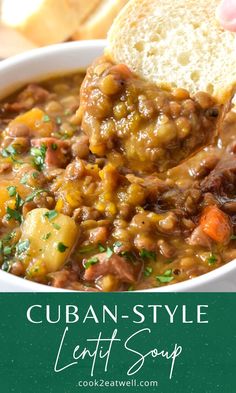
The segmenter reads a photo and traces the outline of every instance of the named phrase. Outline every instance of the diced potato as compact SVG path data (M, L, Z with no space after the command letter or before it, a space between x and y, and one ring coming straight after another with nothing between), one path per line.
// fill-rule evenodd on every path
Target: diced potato
M36 137L37 135L44 136L50 136L53 129L53 125L52 122L48 116L46 116L45 112L38 108L34 108L18 116L9 123L9 128L13 125L21 123L27 125L32 131L35 135Z
M42 208L36 208L28 213L22 227L22 234L21 241L28 239L30 243L24 262L27 264L34 259L40 260L46 267L48 272L53 272L59 270L66 262L71 252L79 234L79 231L74 221L71 217L58 213L56 217L50 219L46 214L50 212L48 209Z

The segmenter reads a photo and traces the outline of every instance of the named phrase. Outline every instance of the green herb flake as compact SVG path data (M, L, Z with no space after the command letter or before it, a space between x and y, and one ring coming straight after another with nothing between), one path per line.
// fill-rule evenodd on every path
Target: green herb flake
M156 276L156 279L162 283L167 283L171 282L174 278L172 275L172 269L170 269L166 270L163 274L164 275L160 275Z
M2 148L2 153L1 153L4 158L16 156L14 155L17 155L17 150L13 147L15 146L10 145L9 146L3 149Z
M33 160L34 164L39 171L42 171L45 161L47 148L43 143L40 147L32 147L30 151L30 153L33 157Z
M232 240L236 240L236 235L232 235L230 239Z
M46 217L51 221L52 220L56 217L58 216L58 212L54 210L51 210L47 212L43 215Z
M5 256L10 255L12 251L12 247L10 246L5 246L3 249L3 253Z
M19 222L20 223L22 222L22 218L21 213L16 210L12 209L8 206L7 208L6 215L6 220L8 221L12 219L13 219Z
M53 226L56 230L60 230L61 228L61 226L56 223L52 223Z
M112 249L109 247L108 247L106 251L106 254L109 259L113 254L114 253Z
M147 259L156 260L156 253L151 251L145 250L147 249L142 249L140 252L140 257L143 259Z
M114 243L113 242L113 247L117 247L118 248L122 247L123 244L121 243L123 242L117 241Z
M13 231L8 233L2 237L2 241L7 242L8 242L13 238L14 238L16 233L14 232L16 231Z
M68 247L68 246L65 245L61 242L59 242L57 246L58 251L62 253L64 253Z
M16 194L16 203L15 207L17 211L20 207L21 207L23 206L24 202L23 200L17 192Z
M61 117L57 116L56 119L56 123L57 125L61 125L62 124L62 120Z
M97 248L93 245L85 245L87 246L81 247L78 251L78 253L81 254L88 253L93 251Z
M9 272L11 268L11 265L9 261L4 261L4 262L1 267L2 270L6 272Z
M51 145L51 149L55 151L58 149L58 145L56 143L52 143Z
M21 255L23 253L27 251L30 245L30 242L27 238L26 240L20 241L17 243L16 248L17 255Z
M99 259L97 257L93 257L89 259L88 259L85 263L84 265L85 269L87 269L91 266L99 262Z
M106 251L106 249L100 242L98 245L99 252L101 252L101 253Z
M207 257L207 261L209 265L214 265L217 261L217 256L213 254L212 253L208 259Z
M14 186L11 186L7 187L8 192L10 197L12 197L16 195L16 187Z
M42 240L48 240L50 238L51 234L51 232L50 232L46 233L46 234L42 236Z
M136 260L136 255L131 251L123 251L118 255L120 255L127 259L128 261L133 262Z
M43 118L43 122L45 122L46 123L51 121L50 117L48 115L44 115Z
M133 291L134 289L135 288L131 285L130 287L129 285L128 291Z
M152 273L153 272L153 268L148 266L147 266L144 271L144 275L145 277L149 277Z
M39 173L37 172L33 172L32 175L33 178L36 179L39 177Z
M43 189L37 189L34 191L29 195L25 198L25 202L28 202L33 201L34 198L40 194L44 192L47 192L47 190Z
M171 259L166 259L165 262L166 263L168 264L173 262L174 260L170 258Z
M29 177L28 173L27 175L26 173L25 175L23 175L20 181L20 183L25 185L25 183L26 185Z

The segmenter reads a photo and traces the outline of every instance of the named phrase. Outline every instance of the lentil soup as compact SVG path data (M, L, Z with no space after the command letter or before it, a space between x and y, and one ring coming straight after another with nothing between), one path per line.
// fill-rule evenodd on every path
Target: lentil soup
M223 109L208 94L200 92L191 98L185 89L163 90L138 79L123 65L115 65L103 56L88 69L86 76L81 72L53 78L36 84L29 84L0 102L0 221L0 263L3 270L24 278L55 287L86 291L121 291L154 288L179 282L199 276L223 265L236 257L236 114L232 107L223 120Z

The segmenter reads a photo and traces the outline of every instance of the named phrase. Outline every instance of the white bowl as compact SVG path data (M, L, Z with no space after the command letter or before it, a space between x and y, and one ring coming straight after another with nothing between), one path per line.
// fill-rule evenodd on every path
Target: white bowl
M75 71L79 69L85 69L94 59L102 54L106 41L100 40L95 41L85 41L61 44L33 50L0 62L0 98L13 91L26 83L42 79L53 74L62 72ZM232 292L236 291L236 260L235 260L211 272L196 278L180 283L157 289L147 290L143 292L188 292L192 291L199 292ZM27 292L66 291L62 289L58 289L28 281L0 270L0 291L7 292Z

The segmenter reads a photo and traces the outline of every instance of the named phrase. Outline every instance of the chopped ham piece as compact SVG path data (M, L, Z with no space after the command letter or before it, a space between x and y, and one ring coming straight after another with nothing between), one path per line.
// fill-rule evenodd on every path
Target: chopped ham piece
M106 276L104 275L110 274L116 276L119 280L127 283L131 283L135 281L135 276L133 266L122 257L116 254L112 254L109 258L106 253L101 253L94 256L93 258L97 258L98 262L90 266L85 270L84 279L90 281L95 280L101 276Z
M69 160L70 160L70 156L69 152L70 146L67 141L64 141L56 138L50 137L45 138L33 139L32 139L31 143L33 147L39 147L43 145L47 148L46 152L45 163L48 167L65 167Z

